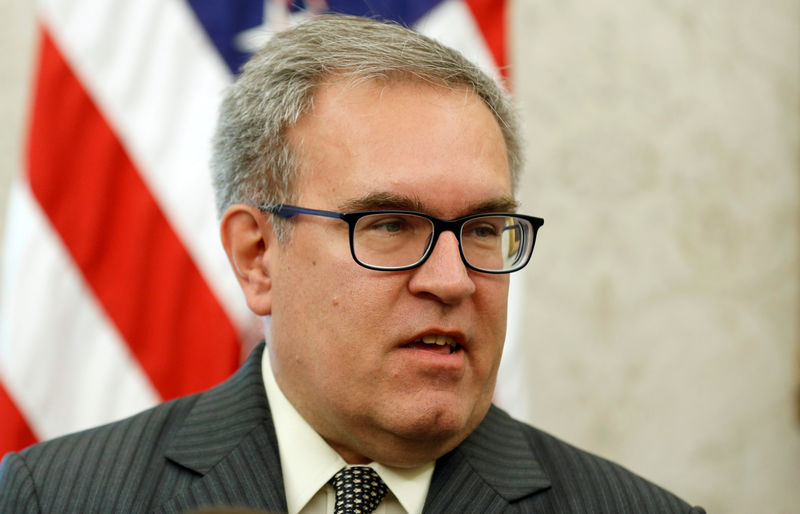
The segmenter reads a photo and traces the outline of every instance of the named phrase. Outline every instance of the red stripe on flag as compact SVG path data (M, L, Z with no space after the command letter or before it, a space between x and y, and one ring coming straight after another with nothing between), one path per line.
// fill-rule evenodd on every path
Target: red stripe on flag
M41 52L27 155L30 187L99 301L164 399L204 389L226 378L238 366L240 350L236 330L157 204L122 145L60 53L47 31L43 29Z
M467 0L467 4L472 12L473 16L481 31L488 47L503 77L508 78L507 59L506 30L506 6L507 2L504 0Z
M0 458L7 453L11 451L17 451L38 441L15 404L0 382L0 418L2 418L2 430L0 430Z

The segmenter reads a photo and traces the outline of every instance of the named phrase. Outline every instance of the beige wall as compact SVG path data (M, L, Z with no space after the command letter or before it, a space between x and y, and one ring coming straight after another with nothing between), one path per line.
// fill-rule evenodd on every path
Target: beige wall
M793 395L798 382L798 233L800 97L800 3L791 0L763 2L724 0L693 2L687 0L566 2L519 0L512 8L514 83L526 123L529 159L522 194L526 211L547 218L531 267L521 276L527 287L523 321L530 421L578 445L620 462L716 513L798 512L800 475L800 426L793 416ZM0 4L0 207L4 210L9 176L18 169L20 134L27 99L33 36L31 2L7 0Z
M797 1L637 1L565 2L519 0L513 10L515 83L527 126L529 161L523 187L524 208L546 219L526 282L525 321L530 421L577 444L618 461L715 512L800 512L800 427L794 416L794 396L798 382L798 167L800 120L800 8Z

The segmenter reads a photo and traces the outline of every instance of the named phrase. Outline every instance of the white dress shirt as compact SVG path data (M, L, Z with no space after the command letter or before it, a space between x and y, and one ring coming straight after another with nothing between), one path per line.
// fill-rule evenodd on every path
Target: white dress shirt
M287 399L275 381L269 361L269 349L265 348L262 360L262 373L277 437L287 503L288 514L334 513L335 490L328 482L332 476L347 464L304 419ZM368 463L380 476L389 489L374 514L417 514L422 512L433 472L435 461L410 469L389 467L376 462Z

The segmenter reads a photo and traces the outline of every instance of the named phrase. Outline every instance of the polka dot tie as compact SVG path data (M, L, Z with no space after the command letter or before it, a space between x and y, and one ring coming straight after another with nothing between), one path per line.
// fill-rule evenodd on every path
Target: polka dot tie
M329 482L335 489L336 493L335 514L369 514L375 510L387 491L387 487L378 474L372 468L364 466L345 467L335 474Z

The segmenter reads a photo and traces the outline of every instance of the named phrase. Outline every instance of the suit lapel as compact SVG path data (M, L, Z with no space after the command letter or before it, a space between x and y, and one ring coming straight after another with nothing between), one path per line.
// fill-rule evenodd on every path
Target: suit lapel
M286 512L286 503L277 442L261 373L261 359L264 347L263 343L256 347L240 370L226 382L200 395L196 403L171 442L165 455L170 461L197 474L188 488L180 491L156 511L162 512L180 512L193 507L205 505L236 505L258 507L277 512Z
M511 503L550 487L550 480L537 460L519 424L498 408L492 406L484 420L474 432L456 448L437 461L428 496L423 512L427 513L450 512L496 512L505 511Z

